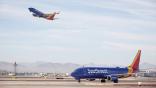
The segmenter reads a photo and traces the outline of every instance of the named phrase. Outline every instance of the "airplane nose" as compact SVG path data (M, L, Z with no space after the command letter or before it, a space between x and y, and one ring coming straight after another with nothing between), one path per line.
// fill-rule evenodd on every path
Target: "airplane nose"
M73 72L72 71L71 76L74 77L75 73Z

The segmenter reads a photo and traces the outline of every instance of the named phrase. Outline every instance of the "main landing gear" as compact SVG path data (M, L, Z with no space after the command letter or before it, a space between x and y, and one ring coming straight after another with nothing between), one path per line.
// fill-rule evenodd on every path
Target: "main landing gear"
M81 79L78 79L79 84L81 81Z
M107 81L105 79L101 79L101 83L105 83Z

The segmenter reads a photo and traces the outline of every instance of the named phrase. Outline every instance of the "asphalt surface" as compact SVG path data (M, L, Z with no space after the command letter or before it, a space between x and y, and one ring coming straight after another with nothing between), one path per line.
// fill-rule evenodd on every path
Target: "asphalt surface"
M34 78L0 78L0 88L101 88L105 87L106 88L115 88L113 87L120 88L137 88L135 87L144 88L156 88L156 78L141 78L137 79L135 78L123 79L119 80L119 83L115 83L108 81L105 83L100 83L100 80L92 81L88 81L84 80L83 79L81 83L79 83L73 79L56 79Z

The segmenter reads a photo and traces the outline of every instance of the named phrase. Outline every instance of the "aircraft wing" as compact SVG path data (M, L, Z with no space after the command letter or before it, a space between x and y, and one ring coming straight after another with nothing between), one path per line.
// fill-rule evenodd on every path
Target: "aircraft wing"
M126 74L112 74L118 77L119 78L125 78L136 75L134 74L130 73L132 74L128 74L124 73Z

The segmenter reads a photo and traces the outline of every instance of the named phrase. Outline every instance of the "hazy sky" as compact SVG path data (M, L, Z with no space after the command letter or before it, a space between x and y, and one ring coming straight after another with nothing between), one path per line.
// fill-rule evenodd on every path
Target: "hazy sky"
M4 61L15 62L13 61L22 62L34 62L38 61L53 62L65 63L69 62L81 64L86 64L91 63L113 65L111 64L120 65L127 65L131 63L133 59L136 54L138 49L142 49L141 63L146 62L156 64L156 0L0 0L0 61ZM59 18L59 19L52 21L40 18L33 17L31 13L28 10L29 7L33 7L43 12L51 13L55 11L60 11L60 14L55 17Z

